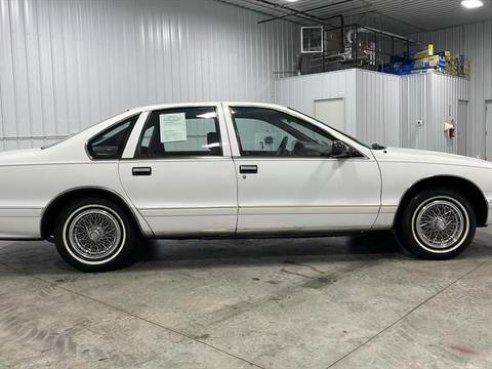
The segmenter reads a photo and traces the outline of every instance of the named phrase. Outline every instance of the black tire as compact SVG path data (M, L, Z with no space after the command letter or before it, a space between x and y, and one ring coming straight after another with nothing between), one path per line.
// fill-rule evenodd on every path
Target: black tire
M450 259L462 253L470 244L474 237L476 229L476 215L469 201L461 194L451 189L442 188L422 191L413 197L405 207L396 227L396 232L400 241L407 250L418 257L428 259ZM443 242L439 244L439 234L443 235ZM436 238L431 237L436 234Z
M79 270L86 272L98 272L118 269L129 265L134 259L135 252L139 237L132 220L119 206L110 201L96 197L77 199L66 206L61 212L56 221L55 228L55 244L60 255L67 263Z

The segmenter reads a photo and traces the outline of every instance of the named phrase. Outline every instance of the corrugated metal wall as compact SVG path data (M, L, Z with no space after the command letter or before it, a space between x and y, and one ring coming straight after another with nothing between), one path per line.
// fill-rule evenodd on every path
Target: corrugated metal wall
M465 27L465 54L471 61L472 74L471 77L471 92L468 121L472 124L474 141L472 147L472 156L478 155L484 159L486 155L485 125L486 121L485 114L487 100L492 100L492 21L489 22L471 25ZM486 134L492 135L492 131ZM488 160L492 160L489 156Z
M400 133L400 117L401 113L400 108L400 96L401 92L400 87L400 78L397 76L361 70L356 70L357 82L356 86L357 96L356 104L357 118L357 136L369 143L377 143L394 146L401 146Z
M459 125L458 118L458 101L470 101L469 83L466 79L436 74L432 74L427 78L430 78L431 99L427 107L429 110L429 117L433 127L423 126L427 128L426 148L428 147L438 151L454 153L458 153L457 146L458 140L455 138L450 140L444 130L444 122L453 122L455 126Z
M343 98L345 103L345 131L349 134L356 136L363 141L383 143L400 146L400 84L399 77L380 73L353 69L343 71L296 77L278 80L275 87L277 103L289 106L314 117L314 101L326 99Z
M412 148L423 148L424 144L423 142L425 138L424 131L417 126L417 121L421 120L428 125L427 104L430 94L429 78L425 75L403 76L400 81L401 85L400 105L401 109L401 140L402 146Z
M289 78L277 81L275 87L277 103L290 106L309 115L314 116L314 100L341 98L345 100L346 120L346 132L368 143L376 142L388 145L457 153L457 140L447 138L444 129L444 122L453 120L457 123L459 100L469 101L469 80L432 73L402 77L380 73L353 69L345 71ZM424 120L424 126L417 126L417 120Z
M273 97L273 73L294 70L299 31L292 24L278 21L258 26L259 14L217 2L204 0L0 0L0 150L37 146L45 144L128 108L151 103L215 100L238 100L271 101Z
M451 77L432 73L402 77L401 82L402 93L401 100L402 112L401 116L402 138L402 146L414 148L439 151L444 152L457 153L457 138L449 139L444 129L444 123L454 121L454 125L459 125L458 118L458 101L469 101L470 96L469 89L469 81L462 78ZM418 119L423 121L423 126L417 126Z
M492 21L491 21L451 28L437 32L419 34L413 36L422 41L435 43L439 50L449 50L455 53L463 53L471 62L470 99L468 110L468 120L471 129L468 141L469 155L485 158L486 149L485 132L485 105L487 100L492 100Z
M345 106L345 122L346 132L350 134L356 134L357 129L356 98L356 69L318 74L280 79L275 82L275 102L281 105L288 106L314 117L314 101L317 100L343 98Z

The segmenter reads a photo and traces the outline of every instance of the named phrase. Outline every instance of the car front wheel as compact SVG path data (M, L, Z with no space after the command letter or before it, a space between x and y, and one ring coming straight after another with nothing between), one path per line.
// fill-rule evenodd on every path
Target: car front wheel
M419 257L430 259L448 259L456 256L465 250L474 238L476 227L476 216L468 200L458 192L448 189L435 189L421 192L412 198L404 210L397 227L397 233L401 242L407 250Z
M75 201L70 204L61 212L56 223L55 232L55 243L58 251L65 261L79 270L92 272L116 269L127 265L132 258L133 253L136 247L137 239L132 222L123 210L115 204L102 198L88 198Z

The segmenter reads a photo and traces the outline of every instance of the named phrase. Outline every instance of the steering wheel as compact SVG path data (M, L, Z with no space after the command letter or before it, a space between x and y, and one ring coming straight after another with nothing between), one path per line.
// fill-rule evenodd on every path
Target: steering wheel
M278 156L282 155L282 154L286 148L288 142L288 138L286 135L282 140L276 152L277 157Z

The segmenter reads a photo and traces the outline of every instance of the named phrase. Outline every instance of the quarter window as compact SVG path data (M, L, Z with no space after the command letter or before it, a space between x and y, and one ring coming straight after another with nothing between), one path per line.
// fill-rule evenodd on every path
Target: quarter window
M148 158L157 158L181 156L222 156L222 149L219 125L215 108L211 107L200 107L196 108L173 109L157 111L152 112L147 122L144 127L140 141L137 150L137 157Z
M232 107L232 113L233 119L240 147L241 155L246 156L272 156L317 157L328 155L331 151L334 138L329 134L302 120L282 112L270 109L251 107Z
M131 131L139 115L136 115L111 127L102 133L90 140L87 145L90 156L94 159L104 159L108 160L121 158L125 146Z

